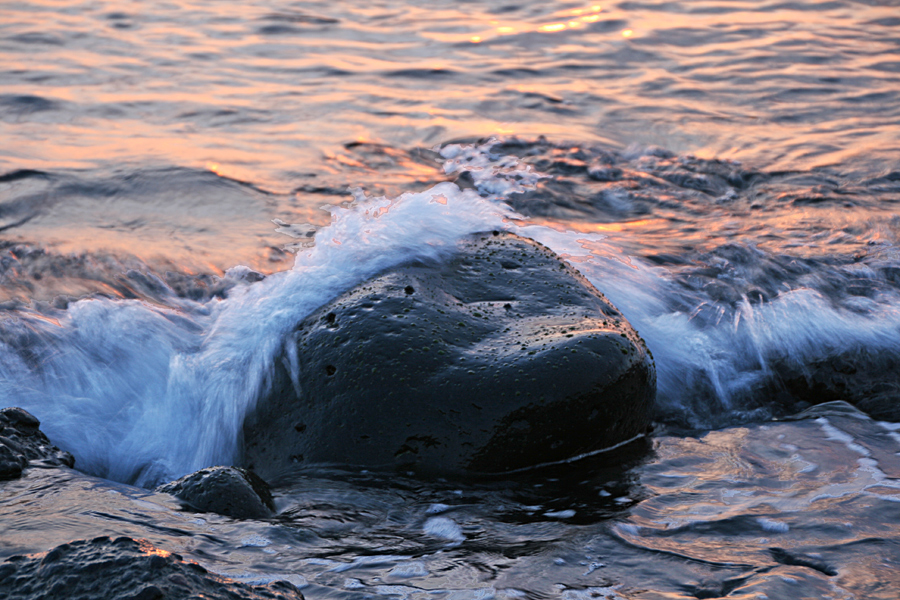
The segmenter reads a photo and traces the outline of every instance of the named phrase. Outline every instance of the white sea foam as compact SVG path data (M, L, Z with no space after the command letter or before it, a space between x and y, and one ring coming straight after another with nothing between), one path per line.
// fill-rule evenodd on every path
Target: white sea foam
M423 529L426 534L453 542L463 542L466 538L460 526L454 520L444 517L434 517L428 519L424 524Z
M857 443L853 437L830 424L827 418L821 417L815 420L825 433L827 439L841 442L849 449L863 456L869 457L871 454L869 450Z
M758 517L756 521L764 531L776 533L787 533L790 529L789 525L783 522L765 518L763 517Z
M409 260L440 261L453 250L459 239L473 232L500 229L533 238L566 257L616 304L647 342L658 367L658 407L698 426L727 423L742 394L769 376L771 360L802 366L837 351L900 352L900 299L882 298L859 310L839 309L815 289L793 290L762 304L743 303L730 319L701 324L683 305L684 293L665 270L624 254L616 241L603 235L560 231L523 221L501 200L532 185L543 176L513 158L492 156L485 147L445 147L448 172L470 169L481 194L446 183L394 199L365 197L359 192L351 206L331 208L332 223L316 232L314 246L300 250L293 268L254 283L256 276L243 266L229 270L227 277L239 283L225 300L214 299L204 304L174 299L172 308L130 300L92 299L74 303L53 322L27 312L0 322L0 391L5 405L20 405L39 417L52 441L74 453L81 469L112 479L150 485L211 465L234 462L244 418L258 397L289 330L313 310L376 273ZM697 306L708 300L697 296Z
M391 576L401 578L416 578L428 576L430 573L426 567L424 562L420 561L409 561L411 562L402 563L392 568L388 575Z
M428 190L394 199L360 197L352 207L332 207L333 222L318 232L315 246L298 254L293 270L275 274L256 284L236 287L229 298L197 306L185 301L179 310L132 301L97 299L73 303L57 325L37 318L3 322L0 357L0 389L6 404L22 406L43 420L46 433L59 445L75 453L80 468L112 479L150 485L214 464L229 464L234 461L244 415L251 410L288 330L310 312L356 284L393 265L412 260L440 261L463 236L480 231L506 228L514 213L507 207L447 182ZM439 195L444 203L431 201Z
M544 516L551 518L564 519L572 518L576 515L576 511L571 509L555 511L549 511L544 513Z

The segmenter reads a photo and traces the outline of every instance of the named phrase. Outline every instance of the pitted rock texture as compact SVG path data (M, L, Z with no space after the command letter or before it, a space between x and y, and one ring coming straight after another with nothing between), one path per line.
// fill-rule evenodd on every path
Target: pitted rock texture
M193 598L210 598L234 600L303 600L303 595L291 583L281 581L262 586L250 586L212 574L199 564L183 560L181 556L157 548L145 541L122 537L112 540L106 536L90 540L74 541L57 547L42 555L33 556L12 556L0 565L0 596L6 600L137 600L169 600Z
M655 392L655 370L647 347L618 310L581 275L543 245L508 233L480 233L461 243L457 255L442 264L411 264L396 268L356 287L309 316L289 335L271 383L244 425L244 464L271 482L296 470L297 466L325 463L411 470L424 474L485 473L505 472L563 459L628 440L646 429Z
M239 519L265 518L273 515L275 508L268 484L252 472L240 468L228 466L218 466L200 470L174 481L158 487L155 491L174 495L194 510L219 514Z
M52 444L39 428L40 420L21 408L11 407L0 410L0 481L18 478L27 466L74 466L74 459L70 453L61 450Z

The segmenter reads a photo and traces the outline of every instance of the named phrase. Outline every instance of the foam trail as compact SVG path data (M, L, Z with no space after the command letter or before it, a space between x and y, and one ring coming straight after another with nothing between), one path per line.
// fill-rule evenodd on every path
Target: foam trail
M412 260L441 260L463 236L480 231L506 228L512 210L447 182L423 192L403 195L395 200L359 198L351 208L332 207L333 223L316 234L316 245L298 255L293 270L275 274L258 283L234 290L229 298L197 306L185 302L180 310L157 307L135 301L85 300L73 304L57 325L26 316L2 324L4 347L0 357L0 388L6 405L21 405L44 421L44 429L55 443L75 453L79 468L112 479L150 485L209 465L231 463L236 457L243 418L252 406L288 331L313 310L358 283L391 266Z
M693 427L717 427L752 418L765 418L780 409L759 396L774 376L773 367L777 364L793 366L803 373L808 365L842 356L850 360L866 361L879 354L900 357L900 296L886 293L875 299L858 300L853 308L837 306L821 292L807 287L783 293L767 303L753 304L746 300L736 308L715 305L710 299L699 294L688 298L671 273L622 254L613 242L601 235L562 233L545 227L512 227L515 232L540 241L567 258L619 308L645 340L655 359L658 375L657 415ZM713 321L695 318L703 306L710 305L720 317Z

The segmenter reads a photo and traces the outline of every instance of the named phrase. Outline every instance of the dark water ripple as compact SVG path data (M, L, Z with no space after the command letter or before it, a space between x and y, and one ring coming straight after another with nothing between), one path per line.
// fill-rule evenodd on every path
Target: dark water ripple
M426 482L353 473L309 471L275 495L281 514L270 521L238 521L180 510L173 498L79 475L42 470L0 488L3 540L0 557L48 548L78 536L129 535L183 555L214 571L251 584L286 579L299 586L308 597L428 596L646 599L650 598L783 597L789 593L819 598L893 598L900 555L894 529L900 505L896 501L900 471L892 432L841 403L821 407L787 422L732 428L685 437L658 436L651 455L613 470L582 463L567 471L509 482L473 483ZM92 508L99 493L104 499L103 509Z

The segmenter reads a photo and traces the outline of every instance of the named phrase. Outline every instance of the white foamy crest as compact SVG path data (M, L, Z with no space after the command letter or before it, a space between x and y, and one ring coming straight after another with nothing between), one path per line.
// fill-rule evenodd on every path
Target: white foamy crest
M198 305L185 302L180 311L132 301L87 300L72 304L57 326L35 318L5 323L3 338L11 342L0 357L0 387L6 405L19 405L36 414L55 443L75 453L79 468L113 479L150 485L211 465L232 463L236 458L243 420L260 392L287 332L308 314L346 290L385 269L410 260L439 260L454 249L458 239L474 232L507 228L507 220L515 214L507 207L444 182L428 190L394 199L360 197L351 207L332 207L333 223L317 232L315 246L300 253L292 270L275 274L258 283L235 288L229 298Z
M741 409L740 398L771 375L773 361L803 366L837 352L900 352L900 299L884 296L850 309L836 307L820 293L809 288L783 294L766 303L725 309L698 294L690 302L670 272L625 254L615 238L530 225L501 201L509 195L529 189L543 176L511 157L494 156L486 145L445 147L446 172L469 171L481 194L446 183L393 199L364 197L360 192L349 207L331 207L332 223L316 232L314 245L299 252L293 268L254 283L255 274L238 266L226 276L239 283L225 300L214 299L202 304L180 299L175 307L162 307L132 300L93 299L74 303L52 323L42 316L20 312L0 323L0 391L5 406L20 405L43 420L43 428L55 443L74 453L81 469L112 479L150 485L214 464L230 464L236 459L243 421L268 379L275 359L284 350L296 362L284 340L288 332L315 309L383 270L411 260L438 261L453 252L459 239L478 231L505 230L537 240L568 259L619 308L646 341L655 358L658 375L658 406L663 414L700 426L726 424ZM719 311L715 322L694 318L704 302Z
M491 149L497 142L492 139L478 146L464 145L448 145L440 149L441 156L446 159L443 171L448 174L468 172L479 192L495 199L501 199L513 193L523 192L532 188L540 179L549 177L534 170L531 166L519 161L516 157L491 153Z
M764 418L774 407L766 405L754 408L754 397L774 377L773 364L789 365L801 373L809 372L807 366L839 355L851 358L884 354L900 356L900 296L886 294L877 298L858 301L852 308L837 306L822 293L809 287L785 292L765 303L752 304L745 299L736 309L720 306L698 292L690 299L671 273L621 251L621 245L608 235L564 232L542 226L513 224L509 230L541 242L567 259L616 305L645 340L654 357L658 376L657 406L661 414L696 427L722 426L753 414ZM717 310L720 319L712 322L696 318L701 309Z

